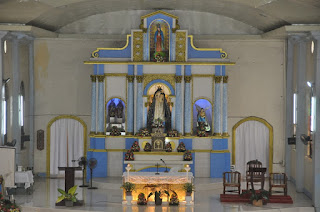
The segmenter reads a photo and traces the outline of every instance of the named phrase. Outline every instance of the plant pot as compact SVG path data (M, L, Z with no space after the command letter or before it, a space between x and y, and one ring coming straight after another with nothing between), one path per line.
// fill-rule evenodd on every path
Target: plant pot
M65 200L65 206L68 207L73 207L73 204L74 202L70 200Z
M192 192L186 192L186 196L191 196L192 194Z
M261 207L263 204L262 199L258 200L253 200L252 203L254 206Z
M191 195L187 195L185 198L186 201L186 205L191 205L192 197Z
M133 199L131 195L126 195L126 197L127 205L131 205L131 203L132 199Z

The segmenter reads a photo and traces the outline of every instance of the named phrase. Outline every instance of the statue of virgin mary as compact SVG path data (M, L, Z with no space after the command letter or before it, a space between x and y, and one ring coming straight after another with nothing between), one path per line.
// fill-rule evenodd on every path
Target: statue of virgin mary
M153 127L162 126L164 125L164 127L167 133L171 128L171 115L170 106L169 106L164 93L162 89L158 88L153 97L151 106L149 108L147 119L147 127L150 132L151 132Z

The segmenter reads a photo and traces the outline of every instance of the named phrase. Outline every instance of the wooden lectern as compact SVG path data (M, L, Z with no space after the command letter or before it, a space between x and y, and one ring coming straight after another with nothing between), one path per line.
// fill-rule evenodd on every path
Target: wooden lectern
M68 190L74 186L75 172L77 170L82 170L82 167L58 167L58 170L61 171L65 171L65 191L68 192ZM79 200L73 205L79 206L83 204L83 201L79 201ZM58 206L63 206L65 205L64 201L62 201L58 203L55 204Z

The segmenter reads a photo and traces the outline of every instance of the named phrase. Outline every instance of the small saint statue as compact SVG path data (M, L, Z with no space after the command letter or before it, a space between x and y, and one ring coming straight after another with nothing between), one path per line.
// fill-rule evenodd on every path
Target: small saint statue
M209 107L205 108L202 108L196 104L197 105L195 105L198 112L197 117L197 126L200 131L205 131L207 132L211 130L209 129L211 129L209 124L208 123L206 116L206 110L210 108Z
M123 116L123 105L121 101L120 100L116 107L116 112L117 118L122 118Z
M108 112L110 117L115 117L116 115L116 106L114 102L114 99L111 99L111 101L108 107Z

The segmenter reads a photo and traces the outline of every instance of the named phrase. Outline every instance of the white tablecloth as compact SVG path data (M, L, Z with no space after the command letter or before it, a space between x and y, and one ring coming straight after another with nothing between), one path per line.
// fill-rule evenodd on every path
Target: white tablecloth
M188 173L188 179L187 177L187 173L185 172L168 173L160 172L160 174L155 176L155 172L130 172L129 175L129 180L128 177L128 173L124 171L123 176L123 177L126 182L128 181L137 184L183 184L187 182L191 182L193 177L193 173L191 172Z
M20 172L15 172L15 183L24 183L25 187L25 189L29 188L34 182L32 171L28 170L30 171Z

